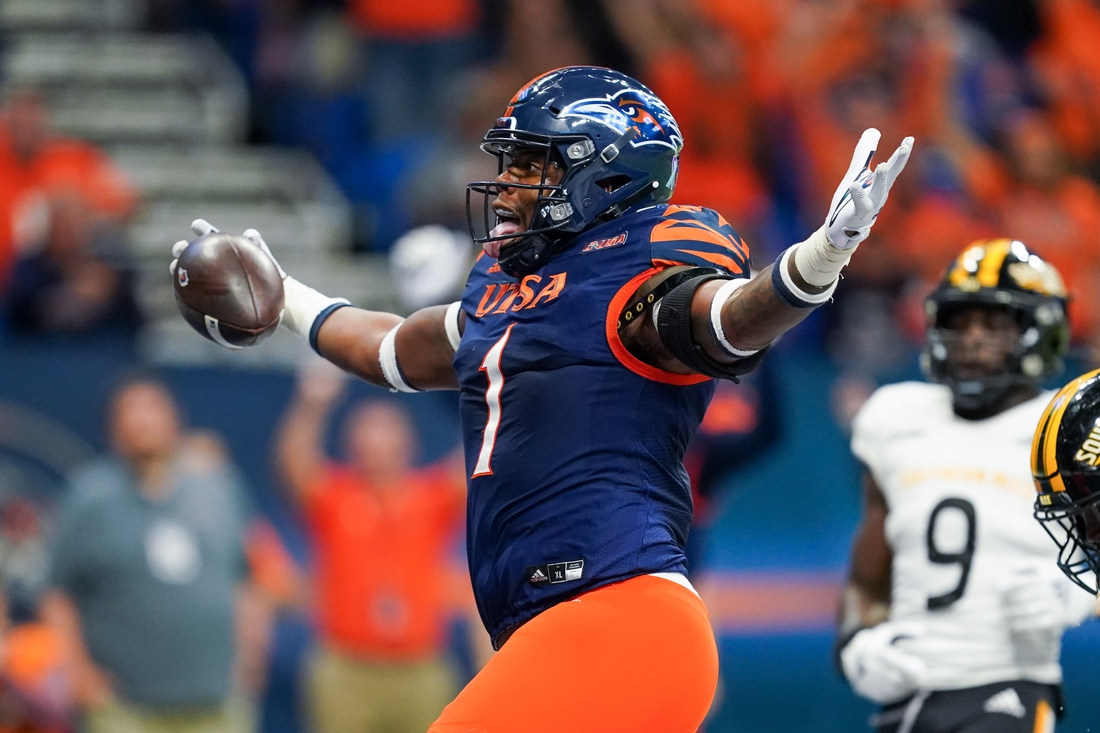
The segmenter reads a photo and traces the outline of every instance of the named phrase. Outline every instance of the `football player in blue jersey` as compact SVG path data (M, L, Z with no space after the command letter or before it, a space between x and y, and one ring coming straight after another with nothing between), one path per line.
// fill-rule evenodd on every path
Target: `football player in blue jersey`
M822 227L751 279L748 247L719 213L698 207L670 205L683 140L670 110L640 82L608 68L566 67L539 76L516 93L481 145L501 162L497 179L469 184L466 201L473 234L483 248L459 303L420 310L407 318L350 307L285 276L284 324L330 361L370 382L401 391L459 389L468 477L468 553L474 592L483 621L499 651L430 728L435 733L527 731L695 731L710 706L717 676L717 648L705 608L685 576L684 547L692 512L689 483L681 461L719 379L734 379L756 367L773 340L831 297L842 267L869 232L912 148L912 138L906 138L887 161L870 170L880 133L864 132ZM200 236L214 229L201 219L192 226ZM244 233L266 251L258 232Z

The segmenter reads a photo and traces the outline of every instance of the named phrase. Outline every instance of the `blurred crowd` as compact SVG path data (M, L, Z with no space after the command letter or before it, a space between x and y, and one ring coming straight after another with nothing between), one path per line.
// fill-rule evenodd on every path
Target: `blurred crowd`
M79 334L106 331L132 335L140 327L141 317L134 290L133 271L121 229L138 203L138 193L107 155L91 143L54 134L45 100L33 90L15 90L5 101L0 132L0 300L3 304L3 327L14 335Z
M343 374L323 362L305 369L270 446L281 486L301 514L310 545L308 564L294 558L269 520L256 510L248 484L217 433L188 426L173 390L157 375L144 371L123 375L106 399L104 427L108 450L69 476L59 496L20 497L0 480L0 731L30 733L245 733L258 729L261 700L268 688L275 623L289 615L315 620L315 641L291 684L301 686L302 699L288 702L300 721L282 720L283 729L332 733L423 731L456 693L464 672L451 655L453 622L475 629L472 596L457 554L466 502L463 469L451 456L425 468L414 468L418 442L406 407L387 399L345 404ZM327 424L341 402L346 407L336 457L328 454ZM490 652L483 631L460 641L475 667Z
M685 134L675 202L714 207L744 235L761 267L816 226L862 129L878 126L889 150L905 135L916 136L914 156L863 255L854 259L834 304L794 339L827 349L845 376L837 383L838 412L849 416L874 381L910 364L924 332L923 298L965 244L989 235L1020 239L1060 269L1070 289L1074 340L1084 354L1100 347L1100 31L1100 5L1090 0L625 0L151 0L147 20L151 32L198 30L214 34L238 63L250 85L252 142L307 147L354 204L356 251L391 252L396 287L408 309L443 301L458 288L472 245L466 236L465 183L496 176L495 161L477 149L481 138L516 89L545 70L572 64L608 65L638 77L666 101ZM312 539L314 565L305 573L247 501L243 482L217 437L186 430L169 390L145 376L118 388L107 421L113 453L74 480L58 525L49 529L24 501L0 504L0 571L7 589L0 658L0 731L67 730L77 709L93 712L92 729L121 731L179 724L183 710L203 710L195 730L247 730L273 615L288 608L312 612L321 638L310 664L311 711L321 731L367 730L377 712L353 704L371 697L415 700L402 708L433 711L455 690L455 672L443 662L446 623L457 611L449 558L461 529L462 481L453 461L417 470L408 417L390 402L353 410L344 429L346 462L328 458L325 425L343 391L339 379L316 371L297 388L273 449L282 483ZM125 227L141 206L140 193L102 150L53 131L47 102L32 89L20 89L5 97L0 131L0 339L116 334L133 339L143 321ZM709 459L756 452L729 449L728 438L774 441L769 375L766 369L735 394L720 392L701 434L723 450L695 453L691 466L702 500L733 464ZM165 654L150 661L118 629L157 638ZM214 486L225 507L191 499ZM207 545L218 547L216 565L195 565ZM189 591L199 574L213 578L200 596ZM137 582L136 570L146 565L160 583ZM111 588L98 585L111 567ZM391 554L404 543L418 552Z
M407 228L430 223L464 229L463 184L494 174L476 144L515 89L548 68L587 63L616 67L639 78L666 101L680 123L686 142L674 201L715 207L747 238L761 266L807 233L832 195L833 180L863 128L877 126L890 146L907 133L917 138L913 175L903 180L869 251L845 275L850 281L827 326L835 353L876 373L906 357L894 325L911 341L922 332L921 299L952 257L971 241L994 234L1021 239L1065 272L1075 299L1073 318L1078 343L1096 340L1096 281L1100 267L1100 108L1100 71L1093 38L1100 38L1100 8L1088 0L695 0L539 0L451 0L398 4L377 0L320 3L283 0L264 3L160 3L154 21L163 27L204 26L218 32L246 70L255 94L253 134L257 140L306 145L323 161L359 209L359 247L386 249Z
M239 64L251 89L251 138L256 142L304 146L322 162L355 207L356 249L386 251L407 231L431 224L461 233L465 228L464 183L496 175L490 158L477 150L480 138L516 88L548 68L587 63L616 67L638 77L669 103L686 140L675 201L714 207L744 235L762 266L817 222L853 142L866 126L877 126L888 145L910 133L917 138L912 175L903 179L869 250L845 273L849 282L822 324L832 353L873 376L899 365L922 330L921 300L947 260L976 238L994 234L1021 239L1060 269L1069 281L1076 343L1092 345L1098 337L1096 281L1100 272L1100 71L1092 38L1100 39L1100 8L1088 0L767 0L538 0L435 0L397 4L384 0L229 2L222 0L153 0L146 21L152 31L203 30L215 35ZM134 330L139 322L120 233L139 196L92 145L51 135L43 103L27 90L7 100L0 141L0 271L7 323L12 330L77 331L104 326Z

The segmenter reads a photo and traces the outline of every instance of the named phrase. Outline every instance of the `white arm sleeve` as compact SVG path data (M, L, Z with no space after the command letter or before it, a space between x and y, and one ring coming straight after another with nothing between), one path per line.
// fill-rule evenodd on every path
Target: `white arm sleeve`
M395 341L397 333L402 324L398 324L386 334L380 345L379 352L379 359L382 372L384 377L391 387L391 391L396 392L415 393L420 391L408 384L400 370L397 359Z
M462 336L459 324L459 317L461 310L461 301L455 301L449 305L445 314L445 328L448 339L453 350L457 351L461 341Z

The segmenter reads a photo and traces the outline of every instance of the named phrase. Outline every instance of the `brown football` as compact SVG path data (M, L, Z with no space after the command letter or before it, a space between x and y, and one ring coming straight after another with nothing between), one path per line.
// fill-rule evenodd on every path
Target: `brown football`
M227 348L242 348L258 344L277 330L284 304L284 289L278 269L267 254L243 236L224 233L212 233L190 242L179 257L173 285L174 294L181 314L200 335Z

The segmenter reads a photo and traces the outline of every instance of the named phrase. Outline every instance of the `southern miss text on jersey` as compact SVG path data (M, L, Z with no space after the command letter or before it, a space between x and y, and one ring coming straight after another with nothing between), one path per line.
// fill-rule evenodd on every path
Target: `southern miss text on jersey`
M950 390L945 386L912 382L886 386L876 391L856 416L851 449L872 473L888 504L885 535L893 552L891 620L923 622L927 633L920 639L899 641L898 645L922 657L927 665L929 689L958 689L1002 681L1024 679L1053 684L1061 681L1058 636L1052 635L1041 650L1011 635L1002 610L1002 599L1012 569L1031 563L1046 569L1054 567L1057 549L1031 515L1035 492L1030 471L1030 448L1035 426L1051 396L1048 392L985 420L969 421L954 415Z
M617 317L639 285L661 268L681 264L717 267L736 277L749 276L749 250L721 216L704 208L661 205L642 209L592 228L543 268L517 281L502 272L493 259L482 256L473 268L461 301L466 325L454 361L461 388L461 414L469 482L468 507L468 553L475 594L484 623L493 638L556 603L593 588L644 573L685 571L683 548L692 513L689 483L681 462L713 392L713 381L703 376L672 374L646 365L627 352L617 336Z

